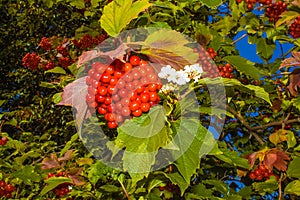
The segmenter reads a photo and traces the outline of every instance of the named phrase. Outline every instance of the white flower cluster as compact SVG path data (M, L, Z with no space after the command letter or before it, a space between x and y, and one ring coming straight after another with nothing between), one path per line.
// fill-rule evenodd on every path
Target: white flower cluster
M202 65L201 67L197 62L196 64L184 66L184 70L177 71L169 65L162 67L160 72L158 75L160 78L167 79L169 83L174 83L178 85L183 85L191 81L192 80L194 80L194 82L199 82L197 81L201 78L201 74L203 73Z

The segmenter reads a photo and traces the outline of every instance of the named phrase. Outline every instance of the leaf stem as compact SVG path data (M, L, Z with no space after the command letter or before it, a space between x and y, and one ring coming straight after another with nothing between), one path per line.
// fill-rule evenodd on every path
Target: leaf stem
M126 196L128 200L132 200L131 199L125 187L122 182L118 179L118 181L120 184L122 188L122 189Z

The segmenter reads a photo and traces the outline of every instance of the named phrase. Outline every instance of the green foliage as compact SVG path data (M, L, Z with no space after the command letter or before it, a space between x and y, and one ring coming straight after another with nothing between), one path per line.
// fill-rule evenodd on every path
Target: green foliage
M295 52L292 59L282 60L290 51L299 51L299 39L291 38L289 34L289 26L299 14L299 5L288 3L288 9L276 23L271 21L263 14L255 14L246 8L245 2L237 4L235 0L223 1L218 0L182 1L165 0L155 1L146 1L116 0L110 3L103 0L54 0L36 1L26 0L8 1L2 0L0 7L1 16L0 65L1 80L0 115L0 138L8 138L6 145L0 145L0 179L9 182L17 188L13 193L12 199L58 199L52 191L63 183L72 183L72 191L62 198L73 197L77 199L239 199L259 199L271 195L273 199L280 198L298 199L300 195L299 122L300 98L298 90L299 83L297 69L290 76L288 68L299 65L299 55ZM191 83L177 94L160 93L161 105L151 108L150 112L126 121L116 131L110 131L109 143L98 145L112 150L106 156L113 159L119 156L122 161L122 171L114 169L95 159L92 153L87 150L82 142L81 127L89 114L86 104L82 104L82 98L73 98L73 90L79 96L85 98L85 77L75 79L78 72L86 73L85 66L75 63L64 68L59 66L45 71L41 65L35 70L22 67L22 58L25 54L33 51L49 60L59 59L58 50L43 51L39 43L42 37L50 38L53 46L66 45L71 58L78 62L78 57L84 60L91 54L85 52L88 48L76 51L72 39L80 40L84 34L89 34L93 37L105 32L113 37L125 30L141 27L155 27L147 29L149 36L142 42L135 43L135 38L128 37L125 45L116 52L106 51L107 56L127 58L123 55L131 47L139 46L134 53L141 53L143 57L151 61L170 65L180 71L186 65L196 63L198 54L188 39L194 39L206 49L212 47L219 54L212 60L218 65L228 63L233 67L234 78L203 78L195 83ZM242 38L234 39L239 31L245 31L250 44L255 44L257 53L265 63L256 63L240 56L235 44ZM268 179L252 180L249 174L262 165L271 166L274 174ZM277 43L288 43L295 44L284 55L271 61ZM217 88L225 86L226 98L220 95L220 99L211 99L211 93L220 91L209 91L206 87ZM157 157L160 151L168 154L165 167L156 169L161 160ZM197 107L188 99L174 98L178 95L190 95L195 94ZM66 172L68 176L46 178L48 173ZM212 110L212 105L217 104L224 98L228 105ZM93 124L108 130L100 117L100 123ZM213 133L220 129L221 136L216 140ZM217 8L221 3L226 3L226 11ZM222 118L226 121L223 127L213 126L222 123ZM230 180L242 183L244 187L231 183ZM74 121L74 115L83 117ZM76 111L69 106L74 105Z

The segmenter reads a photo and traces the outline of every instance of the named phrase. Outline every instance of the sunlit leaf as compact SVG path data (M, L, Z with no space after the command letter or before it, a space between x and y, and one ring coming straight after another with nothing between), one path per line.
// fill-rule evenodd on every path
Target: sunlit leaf
M108 35L113 36L114 36L120 33L126 26L132 20L138 17L138 14L146 9L152 5L147 1L149 0L143 0L137 1L133 3L132 0L115 0L110 3L104 7L103 13L100 19L101 27L106 31Z
M147 37L142 48L141 53L146 54L151 62L166 65L170 65L174 68L178 70L178 69L182 69L185 65L188 65L196 63L198 56L191 47L184 46L190 43L183 34L173 30L162 29L154 32Z
M40 194L42 196L44 195L58 186L63 183L72 183L72 180L70 178L62 177L52 177L47 180L44 181L48 184L42 189L42 190Z
M288 194L293 194L299 196L300 196L300 182L299 180L295 180L291 182L285 187L285 188L284 192Z

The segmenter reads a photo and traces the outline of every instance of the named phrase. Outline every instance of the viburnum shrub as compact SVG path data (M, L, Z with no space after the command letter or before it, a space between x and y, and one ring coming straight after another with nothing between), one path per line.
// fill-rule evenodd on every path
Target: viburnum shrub
M9 2L0 5L2 15L0 32L3 37L1 45L2 82L0 104L0 198L7 199L199 199L298 199L300 195L299 120L300 55L299 50L299 1L259 0L201 1L133 1L129 0L101 1L77 1ZM246 43L251 43L255 51L251 50ZM201 46L192 41L197 39ZM23 66L14 66L21 62Z

